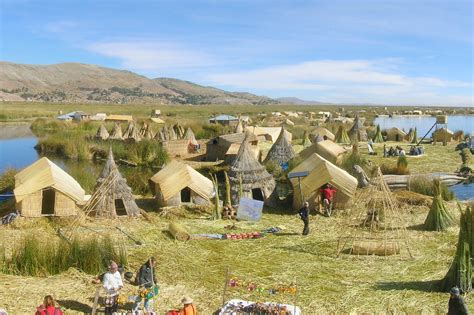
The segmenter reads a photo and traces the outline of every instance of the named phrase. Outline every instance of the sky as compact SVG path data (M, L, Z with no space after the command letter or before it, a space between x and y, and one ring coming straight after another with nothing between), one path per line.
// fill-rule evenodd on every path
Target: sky
M151 78L160 77L171 77L233 91L244 91L272 97L293 97L324 102L368 104L474 106L473 47L474 0L337 0L317 1L209 0L205 1L115 0L0 0L0 60L30 64L50 64L66 62L77 62L129 70Z

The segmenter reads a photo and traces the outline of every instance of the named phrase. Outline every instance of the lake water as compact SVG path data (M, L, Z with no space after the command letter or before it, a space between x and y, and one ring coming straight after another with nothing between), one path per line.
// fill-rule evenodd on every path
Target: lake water
M430 129L436 121L436 117L430 116L395 116L391 117L385 116L377 117L374 121L375 125L379 124L382 130L394 127L397 127L408 132L410 128L417 128L417 133L418 137L424 136ZM466 135L474 132L474 115L455 115L453 116L448 116L448 129L454 131L461 130L465 132Z
M25 167L37 160L40 156L34 148L37 142L37 138L29 131L29 127L26 125L12 132L11 127L7 127L0 125L0 173L10 167L14 167L20 169ZM92 183L88 183L93 186L96 178L102 168L102 165L86 161L81 161L65 160L58 157L47 156L56 164L70 173L74 176L80 173L87 173L91 175L88 179ZM452 189L460 200L474 199L474 184L468 185L457 185L452 187ZM129 173L138 174L140 169L120 166L121 171L125 176ZM4 136L8 134L8 137ZM15 135L19 136L15 138Z

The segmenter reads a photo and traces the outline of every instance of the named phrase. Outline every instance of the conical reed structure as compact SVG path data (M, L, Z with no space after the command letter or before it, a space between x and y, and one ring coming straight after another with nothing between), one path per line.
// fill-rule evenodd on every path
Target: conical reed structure
M102 123L98 130L95 137L97 138L95 139L106 140L109 138L109 134L107 130L103 124Z
M242 133L244 129L243 128L242 122L239 118L239 121L234 131L236 132L234 133Z
M374 135L373 142L376 143L380 143L384 142L384 139L381 132L380 125L377 125L376 132L375 137Z
M199 145L191 128L189 126L187 130L186 131L186 135L185 133L184 139L188 140L190 145L196 146Z
M303 147L308 147L312 145L312 143L308 135L308 133L306 130L304 133L303 140L302 145L303 143Z
M131 188L127 185L126 181L120 173L117 166L116 166L111 148L110 147L108 158L99 178L94 192L83 210L88 215L92 215L98 217L109 217L111 218L124 215L131 216L137 216L141 213L132 194Z
M417 139L417 128L415 127L414 131L413 136L410 142L414 144L416 144L418 140Z
M251 134L247 133L240 147L236 157L230 165L229 178L231 183L232 199L233 204L238 204L241 195L244 197L254 199L260 199L268 203L271 202L270 198L275 188L275 182L273 176L267 172L264 166L260 164L252 151L249 139Z
M149 126L148 125L146 122L144 122L141 128L139 133L141 137L144 137L147 131Z
M123 136L124 139L132 139L135 141L140 141L141 139L139 132L139 130L138 130L133 122L130 122Z
M278 163L279 165L283 165L295 157L295 153L291 144L285 135L285 130L283 127L277 139L270 149L266 157L265 162L269 162L270 161Z
M472 264L474 257L474 241L473 243L474 233L473 229L474 221L472 208L468 207L464 212L461 209L460 228L456 252L452 263L447 273L440 283L440 289L444 291L448 291L455 286L464 292L468 292L472 290L473 272L473 268Z
M413 258L408 239L408 235L402 213L406 209L401 209L385 181L379 167L377 173L370 181L370 185L362 189L346 217L346 223L339 239L337 251L338 255L342 253L363 256L396 256Z
M429 212L423 226L424 230L431 231L444 231L450 227L454 224L455 220L453 216L445 206L441 193L441 183L439 179L434 179L433 182L434 195L432 204Z
M171 128L170 126L169 131L170 140L177 140L178 138L174 128L172 126Z
M123 138L123 136L120 124L116 123L114 126L114 127L109 136L109 139L122 140Z
M338 143L349 143L351 142L348 134L346 130L343 125L340 125L337 132L335 136L335 142Z
M360 119L359 115L358 114L355 118L354 124L353 125L349 132L349 138L353 141L367 141L367 134L366 129Z

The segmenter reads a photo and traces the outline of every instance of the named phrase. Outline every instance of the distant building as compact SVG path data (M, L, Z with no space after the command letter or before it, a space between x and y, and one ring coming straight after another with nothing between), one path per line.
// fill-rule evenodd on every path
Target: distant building
M106 119L105 119L106 121L123 122L129 122L133 121L133 119L132 115L117 115L113 114L115 115L108 115Z
M231 115L220 115L209 119L209 123L214 124L219 124L224 125L235 126L238 124L239 120L240 119L236 117Z
M82 111L76 111L74 114L73 119L77 121L87 121L91 119L91 115Z
M104 121L107 117L108 116L104 113L98 113L96 114L91 116L90 119L90 120L97 121Z
M60 115L56 117L58 120L65 121L72 121L74 116L76 112L71 112L69 113Z

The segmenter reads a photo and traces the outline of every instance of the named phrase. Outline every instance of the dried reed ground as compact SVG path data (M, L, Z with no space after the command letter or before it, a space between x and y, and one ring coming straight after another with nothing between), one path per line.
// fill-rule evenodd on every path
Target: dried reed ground
M141 219L104 220L86 223L90 227L96 228L103 234L110 233L116 240L127 244L130 266L133 271L152 254L158 258L157 276L162 290L156 304L159 313L178 306L183 295L188 294L192 296L202 314L212 314L220 305L225 273L228 266L240 279L253 280L267 287L272 284L296 282L299 288L295 303L307 314L346 313L352 312L367 313L395 310L411 314L418 314L423 310L431 314L446 312L448 294L434 292L430 281L440 279L445 275L455 250L458 228L451 228L447 233L425 232L410 227L411 244L416 256L413 260L390 258L335 256L337 237L343 234L345 219L340 216L328 218L317 215L311 217L311 234L307 237L301 237L302 223L296 216L264 213L263 219L255 224L243 222L238 223L239 231L253 231L283 224L287 229L286 234L294 233L298 235L269 236L261 239L236 241L195 241L181 242L172 240L165 231L171 221L151 212L154 224ZM0 307L6 308L10 314L32 313L45 294L53 294L70 314L90 311L95 288L89 275L71 269L67 272L54 277L40 278L0 275ZM36 233L46 240L56 240L55 228L66 223L44 219L22 219L9 228L0 228L0 243L10 249L12 243L28 233ZM185 211L186 217L178 219L193 233L224 233L229 221L209 221ZM227 299L238 298L293 303L295 297L287 295L262 295L229 289ZM428 211L428 207L413 207L405 217L409 226L422 224ZM138 247L113 228L114 224L119 225L145 244ZM126 285L125 294L133 294L135 289L130 285ZM473 300L468 295L467 300L469 308L474 309ZM448 207L458 215L455 204L451 202ZM81 228L80 234L98 234Z

